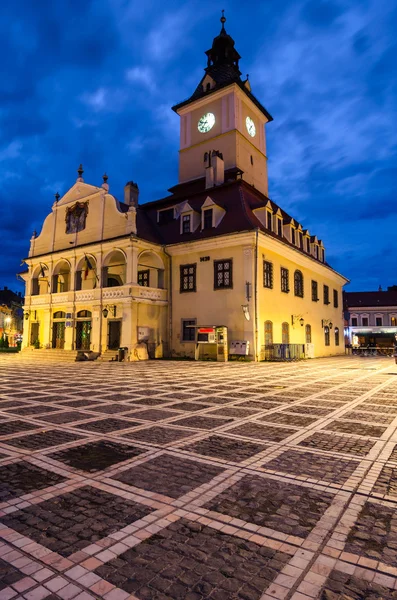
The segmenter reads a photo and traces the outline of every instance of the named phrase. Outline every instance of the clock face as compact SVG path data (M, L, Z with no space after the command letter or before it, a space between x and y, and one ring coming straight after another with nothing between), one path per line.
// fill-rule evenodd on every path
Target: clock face
M205 133L211 130L215 123L215 117L213 113L206 113L199 119L198 124L198 128L199 132L204 133Z
M250 117L247 116L246 121L246 127L248 132L251 137L254 137L256 133L256 129L255 125L253 121Z

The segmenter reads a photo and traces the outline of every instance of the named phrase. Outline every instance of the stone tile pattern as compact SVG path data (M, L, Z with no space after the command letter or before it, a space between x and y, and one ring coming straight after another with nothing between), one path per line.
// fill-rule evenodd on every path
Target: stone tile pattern
M113 465L137 456L145 452L144 449L104 440L101 440L84 445L70 448L50 455L51 458L71 466L71 467L91 473L105 469Z
M397 542L397 512L396 507L383 506L373 502L366 502L355 524L349 534L347 540L345 547L345 551L363 556L395 566L396 564Z
M239 598L244 599L259 600L262 594L289 559L288 555L218 531L191 521L181 519L147 540L95 570L98 575L141 600L170 599L190 599L210 598L215 600Z
M0 557L0 599L1 597L1 591L10 586L16 583L25 577L25 574L15 567L8 563L4 561Z
M256 444L214 435L209 437L189 446L185 446L184 449L206 456L238 462L243 461L264 450L266 446Z
M206 483L221 473L223 469L216 466L174 456L164 455L148 461L124 471L120 474L112 477L118 481L140 488L165 495L174 498L178 498L188 492L204 483Z
M368 440L356 438L352 438L348 436L336 435L321 432L317 432L299 443L299 446L303 446L332 452L337 452L347 454L351 454L359 456L366 456L375 444L376 443Z
M320 600L361 600L365 599L370 600L397 600L397 591L385 587L358 577L353 576L349 574L334 570L329 576L324 586L320 596Z
M296 485L252 475L248 475L233 486L227 489L205 505L205 508L231 516L256 525L265 526L292 535L303 537L307 536L325 511L330 505L334 496L328 493L321 492Z
M33 451L47 448L48 447L56 446L81 439L82 439L82 436L73 434L65 431L60 431L55 429L33 434L9 439L4 441L5 444L15 447Z
M265 464L263 468L308 477L319 480L336 483L344 483L351 475L357 467L359 463L340 458L322 456L311 453L304 453L291 450L285 452L280 456Z
M10 514L2 519L4 525L13 529L55 552L67 557L94 542L149 514L152 510L146 506L119 497L89 486L85 486L74 491L53 498Z
M41 490L65 481L65 478L55 473L48 471L26 462L18 462L5 465L0 467L0 503L5 502L9 500L37 490Z

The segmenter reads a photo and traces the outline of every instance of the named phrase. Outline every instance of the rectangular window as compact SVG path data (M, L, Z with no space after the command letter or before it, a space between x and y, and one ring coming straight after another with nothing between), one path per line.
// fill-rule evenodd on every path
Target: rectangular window
M159 225L163 225L172 221L174 217L174 209L172 208L170 209L169 209L158 211L158 223Z
M191 231L191 215L183 215L182 218L182 233L190 233Z
M289 273L288 269L281 267L281 291L287 293L290 291L289 286Z
M330 331L328 326L327 325L324 329L325 342L325 346L330 346Z
M306 238L306 249L307 253L310 253L310 239L308 238Z
M295 229L291 227L291 239L293 245L294 243L294 246L296 242Z
M229 260L214 261L214 289L225 289L233 287L232 278L232 259L227 259Z
M299 232L299 246L302 250L303 248L303 236L302 232Z
M272 263L267 261L263 261L263 284L265 288L269 288L272 289L273 287L273 265Z
M279 236L281 236L283 235L282 228L282 219L277 219L277 225L278 229L277 232Z
M376 327L377 325L379 327L383 325L383 321L382 317L376 317Z
M325 260L325 253L323 248L321 251L321 260L324 264Z
M315 245L315 257L318 259L319 254L318 249L319 251L318 245Z
M318 285L317 281L312 280L311 284L312 288L312 301L316 302L319 300L318 295Z
M196 333L195 324L196 326L196 319L185 319L183 320L182 321L182 342L193 342L195 341Z
M358 321L357 317L353 317L351 320L351 325L354 327L358 326Z
M140 270L142 271L138 271L138 285L146 287L150 287L150 270Z
M392 317L391 316L390 321L391 326L397 326L397 317Z
M362 317L362 326L368 326L368 321L369 323L368 317Z
M333 304L335 308L338 308L339 304L338 291L334 289L333 292Z
M329 297L329 287L326 285L324 285L323 288L323 293L324 303L325 305L329 305L330 304Z
M269 211L267 211L267 229L271 231L272 231L272 213Z
M207 209L204 211L203 222L203 229L209 229L213 227L213 209L211 208L212 209Z
M180 293L187 292L196 292L196 264L190 264L186 265L180 265Z

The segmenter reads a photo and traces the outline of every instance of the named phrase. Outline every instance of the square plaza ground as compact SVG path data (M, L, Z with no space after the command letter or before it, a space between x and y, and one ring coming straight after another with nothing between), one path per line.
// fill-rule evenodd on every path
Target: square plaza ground
M0 599L63 600L95 598L153 600L236 600L370 598L397 599L397 369L392 359L341 357L294 363L207 363L173 362L47 364L4 355L0 357Z

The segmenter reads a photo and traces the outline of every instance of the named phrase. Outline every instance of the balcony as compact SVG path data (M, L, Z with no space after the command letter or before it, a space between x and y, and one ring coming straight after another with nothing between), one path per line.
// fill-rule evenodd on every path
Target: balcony
M81 303L100 301L102 295L102 300L105 302L115 301L130 298L136 301L142 300L145 301L157 301L161 303L166 303L168 299L168 293L166 289L147 287L136 285L124 285L105 288L98 288L86 290L80 290L57 293L26 296L25 301L25 306L42 306L67 304L72 302Z

